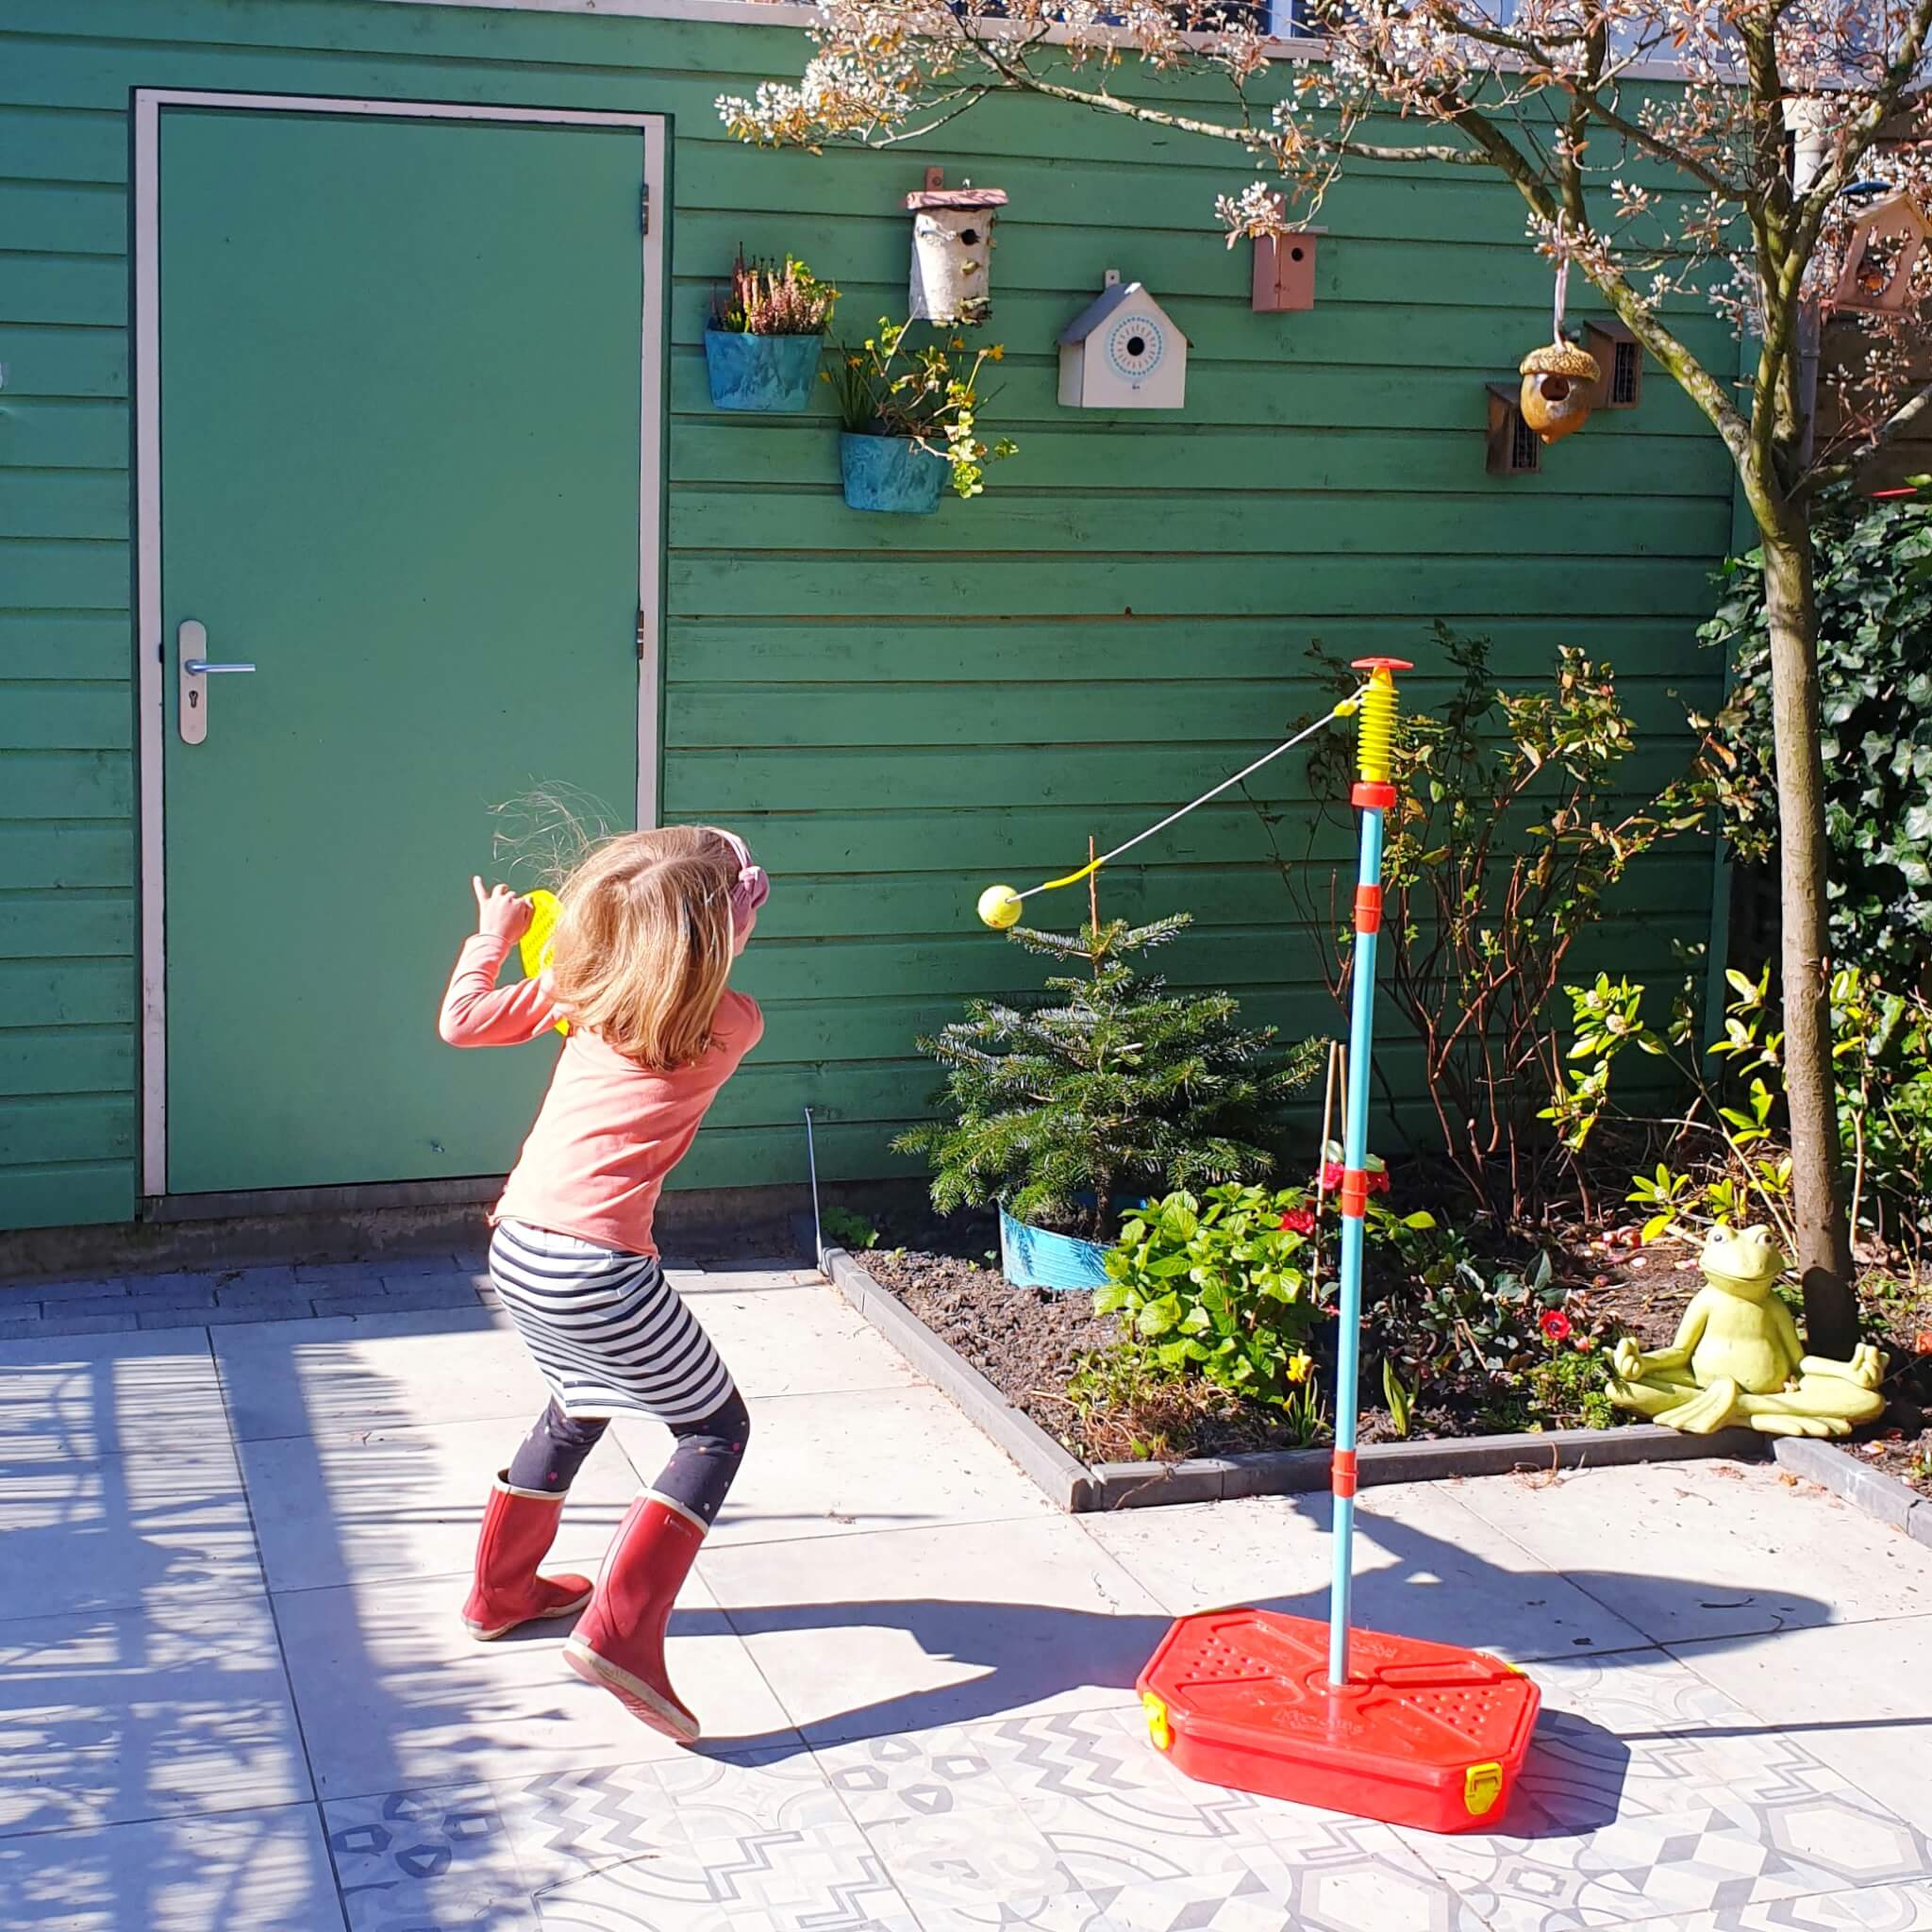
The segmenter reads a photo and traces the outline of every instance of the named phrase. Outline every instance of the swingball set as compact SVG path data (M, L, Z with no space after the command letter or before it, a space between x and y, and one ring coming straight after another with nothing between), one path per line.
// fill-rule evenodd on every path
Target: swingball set
M1023 892L994 884L977 901L980 920L997 930L1015 924L1025 898L1078 882L1341 717L1357 717L1358 777L1350 799L1361 814L1359 873L1354 906L1355 958L1344 1120L1335 1445L1331 1457L1332 1574L1327 1623L1252 1608L1217 1609L1183 1617L1172 1625L1137 1680L1153 1744L1193 1779L1444 1834L1500 1821L1526 1755L1541 1704L1537 1686L1514 1667L1476 1651L1350 1627L1370 1074L1385 812L1396 803L1392 758L1399 713L1395 674L1413 668L1399 658L1357 659L1364 683L1320 720L1193 802L1077 871Z

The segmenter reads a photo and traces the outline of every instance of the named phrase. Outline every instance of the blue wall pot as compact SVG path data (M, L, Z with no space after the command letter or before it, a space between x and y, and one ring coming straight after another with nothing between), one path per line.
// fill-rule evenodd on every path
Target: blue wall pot
M809 408L824 341L821 335L755 335L707 327L704 340L710 397L714 407L724 410L798 413Z
M924 514L935 511L948 467L944 459L924 451L909 440L841 433L840 453L845 502L851 508L861 510Z
M1002 1272L1010 1286L1067 1291L1091 1291L1107 1281L1105 1259L1108 1247L1087 1240L1037 1228L1013 1217L1002 1207L1000 1213Z

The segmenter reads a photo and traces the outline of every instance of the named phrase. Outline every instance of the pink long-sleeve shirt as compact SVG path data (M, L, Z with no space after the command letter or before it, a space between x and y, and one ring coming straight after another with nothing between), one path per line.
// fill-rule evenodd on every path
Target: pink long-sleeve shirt
M762 1015L754 1000L728 988L719 1002L708 1050L693 1064L665 1072L649 1071L577 1027L568 1033L545 1098L491 1220L514 1219L622 1251L655 1256L654 1214L665 1179L686 1153L715 1094L763 1033ZM541 1038L559 1018L542 979L535 977L497 988L496 977L514 941L480 933L464 942L445 994L438 1027L444 1041L460 1047L523 1044Z

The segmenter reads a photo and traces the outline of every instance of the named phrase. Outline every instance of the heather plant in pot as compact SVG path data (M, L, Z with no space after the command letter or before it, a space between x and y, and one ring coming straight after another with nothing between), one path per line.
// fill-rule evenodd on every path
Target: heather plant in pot
M964 337L937 335L922 346L908 342L909 325L881 317L876 335L839 352L826 378L836 385L842 429L840 445L841 475L847 506L862 510L924 513L935 510L944 481L963 499L983 493L987 465L1016 454L1016 444L1005 438L990 445L980 438L978 421L983 399L977 386L986 364L1003 359L1004 346L993 344L968 352Z
M1027 1001L970 1001L966 1017L918 1043L947 1070L941 1118L900 1137L897 1149L925 1156L933 1170L932 1200L941 1210L999 1203L1010 1281L1015 1258L1038 1264L1038 1286L1090 1289L1106 1278L1105 1255L1122 1207L1153 1192L1203 1189L1270 1174L1282 1105L1312 1076L1320 1048L1310 1042L1281 1052L1272 1030L1242 1027L1236 1000L1223 991L1171 991L1158 977L1142 977L1128 961L1183 933L1191 920L1176 915L1137 927L1119 920L1067 935L1013 927L1010 941L1067 967ZM1070 1238L1084 1254L1071 1257L1034 1237Z
M728 285L714 296L713 314L704 336L711 403L722 410L796 413L808 408L824 342L840 291L812 275L804 263L787 255L781 269L738 257Z

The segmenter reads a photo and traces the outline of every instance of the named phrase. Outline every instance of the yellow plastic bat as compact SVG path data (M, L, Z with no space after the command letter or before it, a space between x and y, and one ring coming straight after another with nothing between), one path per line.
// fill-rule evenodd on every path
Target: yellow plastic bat
M532 913L530 924L519 943L520 959L526 978L537 978L551 962L554 932L559 913L559 903L555 894L546 890L538 889L525 895ZM555 1029L565 1036L569 1031L568 1022L559 1018Z

